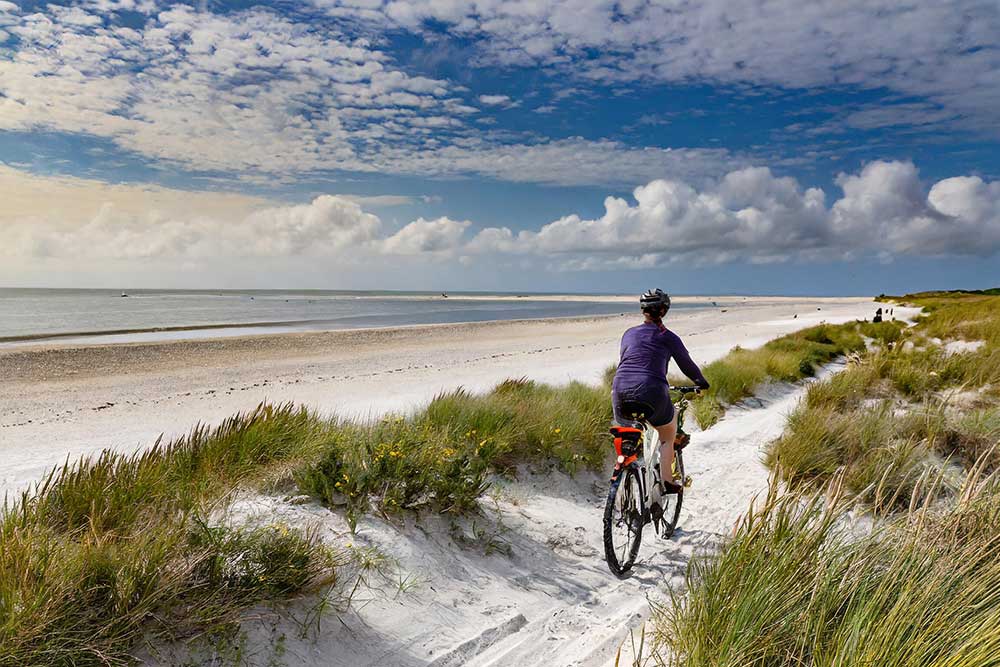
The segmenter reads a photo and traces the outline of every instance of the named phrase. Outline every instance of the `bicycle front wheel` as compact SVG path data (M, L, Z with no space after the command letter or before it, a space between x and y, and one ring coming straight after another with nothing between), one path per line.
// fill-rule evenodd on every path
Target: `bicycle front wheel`
M629 571L635 561L639 549L644 521L642 490L638 472L633 465L615 474L612 479L605 508L604 521L604 537L605 555L609 568L613 574L620 576Z

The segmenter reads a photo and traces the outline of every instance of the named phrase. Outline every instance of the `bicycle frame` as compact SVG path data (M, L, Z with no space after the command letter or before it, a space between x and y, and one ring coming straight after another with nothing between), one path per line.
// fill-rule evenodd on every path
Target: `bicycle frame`
M612 427L617 458L612 474L604 512L604 529L603 533L605 557L613 574L620 576L632 568L641 545L643 526L652 523L656 534L662 538L671 538L676 530L683 502L683 487L664 496L660 488L661 443L659 431L643 418L646 413L636 411L631 414L632 419ZM680 430L687 402L683 395L698 390L682 388L680 401L676 404L677 413L678 437L671 445L675 452L673 475L687 488L691 479L685 473L681 450L687 443L688 436Z
M658 430L646 420L640 420L635 423L642 424L642 456L636 456L630 461L620 453L613 474L612 479L629 467L637 467L639 471L640 490L642 495L642 508L644 517L648 517L654 503L661 504L662 497L657 488L656 482L660 481L661 444ZM675 405L677 412L678 434L682 433L683 418L688 404L688 399L683 393ZM686 484L687 480L681 482Z
M648 516L652 503L660 501L660 494L657 492L655 482L660 479L659 471L660 459L660 443L658 430L646 421L641 421L642 429L641 443L642 447L642 455L626 456L620 453L613 473L612 480L629 467L636 467L639 471L640 490L642 498L644 516Z

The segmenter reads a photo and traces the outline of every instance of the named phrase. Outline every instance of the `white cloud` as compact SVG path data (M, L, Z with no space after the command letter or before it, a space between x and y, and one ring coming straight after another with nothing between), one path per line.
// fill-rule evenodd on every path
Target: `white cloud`
M957 177L941 180L934 184L926 195L915 166L910 163L890 162L877 162L868 165L856 176L840 175L838 182L844 190L844 197L835 203L831 213L831 225L840 238L853 240L857 247L873 246L891 254L920 255L938 255L953 254L990 256L1000 248L1000 182L986 183L978 177Z
M478 53L472 64L508 66L548 66L578 80L641 83L702 81L809 89L824 86L848 86L866 89L884 89L928 99L946 111L941 120L956 118L967 127L999 132L1000 120L994 112L1000 105L1000 52L995 47L1000 28L1000 9L996 3L965 0L946 2L891 3L862 0L825 0L803 3L792 0L753 0L737 3L721 0L669 4L652 0L613 2L605 0L542 0L530 3L493 0L390 0L367 3L363 11L353 11L354 1L313 0L314 4L341 15L348 14L384 26L422 32L429 21L447 24L449 33L474 43Z
M637 183L667 175L701 184L721 173L747 163L745 159L733 155L725 149L691 148L683 149L635 148L616 141L604 140L595 141L577 137L538 143L498 145L479 140L469 140L460 144L414 154L388 147L383 149L376 164L382 169L405 162L410 171L426 176L446 176L458 173L472 173L507 181L563 185L600 184L630 187Z
M514 108L520 106L520 102L516 102L506 95L480 95L478 99L483 104L489 106L498 106L507 109Z
M26 15L10 28L21 40L19 48L0 64L0 129L19 131L45 129L90 134L111 139L122 148L194 169L294 173L323 169L371 170L366 143L374 140L420 149L425 126L448 127L461 131L464 116L475 109L461 103L445 81L410 75L393 67L388 57L364 41L330 30L313 29L260 8L222 16L179 5L158 13L139 30L104 23L99 14L80 7L60 8L50 5L50 13Z
M365 206L378 207L389 207L411 205L415 203L416 199L412 197L404 195L365 195L343 194L340 197L356 203L363 207Z
M363 210L359 204L344 197L322 194L306 204L292 205L242 195L200 191L184 191L144 185L108 184L84 178L36 176L0 165L0 191L9 193L0 212L0 255L27 260L34 258L62 258L69 261L99 258L137 259L156 258L199 258L212 261L228 257L325 256L343 254L379 241L382 225L378 217Z
M855 175L842 174L838 179L844 195L828 208L822 191L817 188L802 189L795 179L775 177L769 169L756 167L734 171L709 187L699 190L683 182L659 179L634 189L635 204L612 196L605 200L605 215L592 220L571 214L534 230L515 232L505 228L489 228L480 232L464 249L465 253L517 253L559 258L563 269L582 270L628 266L640 267L669 262L717 263L735 261L766 263L812 259L844 259L860 256L922 256L969 255L990 256L1000 252L1000 182L987 183L977 177L958 177L941 180L926 191L913 164L902 162L874 162Z
M452 251L459 247L465 230L472 224L468 221L457 221L444 217L433 220L426 220L422 218L410 223L393 235L383 241L380 247L386 254L416 255L426 253L436 253Z
M221 15L198 11L182 4L152 13L141 28L120 27L100 11L109 0L95 0L89 4L16 17L9 28L21 39L17 49L0 61L0 131L50 130L106 137L120 148L185 169L240 174L241 178L259 180L270 174L285 178L304 173L340 170L440 177L479 175L505 180L561 184L633 185L663 175L696 181L740 164L724 150L632 148L613 141L581 139L519 141L508 134L501 139L481 134L467 120L480 111L465 100L466 90L447 81L407 74L368 41L338 31L337 26L300 23L261 8ZM483 95L481 103L507 109L519 103L504 95Z
M709 264L727 262L762 263L868 257L992 256L1000 252L1000 181L988 182L974 175L945 178L925 188L914 165L904 162L873 162L857 173L838 176L843 194L828 207L822 190L802 187L795 179L775 176L768 168L753 167L736 170L702 188L677 180L655 179L633 191L634 201L608 196L603 216L590 219L573 214L521 232L499 226L475 230L470 220L418 218L391 234L379 218L345 196L322 195L304 204L288 204L234 194L180 191L142 185L108 184L84 179L36 176L0 165L0 191L13 193L0 211L0 255L26 268L47 258L60 260L60 270L106 258L129 261L139 268L145 261L178 259L213 266L228 260L295 259L306 269L335 258L337 265L379 270L389 255L429 271L442 270L453 261L475 262L472 258L486 256L501 266L503 258L534 268L585 271L651 267L669 263Z

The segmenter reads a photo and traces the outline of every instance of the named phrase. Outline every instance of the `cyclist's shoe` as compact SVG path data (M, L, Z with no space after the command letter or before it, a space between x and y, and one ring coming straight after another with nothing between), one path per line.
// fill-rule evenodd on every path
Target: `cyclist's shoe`
M678 494L682 492L684 487L680 484L673 481L660 480L656 482L659 491L661 495L674 494Z

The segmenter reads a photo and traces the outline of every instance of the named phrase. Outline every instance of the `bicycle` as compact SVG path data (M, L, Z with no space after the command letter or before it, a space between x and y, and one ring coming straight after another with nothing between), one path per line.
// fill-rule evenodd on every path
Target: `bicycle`
M682 488L677 494L660 495L657 483L660 479L660 444L658 432L644 417L652 412L650 406L640 403L626 403L622 406L624 414L632 418L631 425L619 425L611 428L617 456L604 512L604 543L606 560L612 573L620 576L631 570L640 547L643 527L651 522L655 531L663 540L671 537L677 525L683 500L683 489L691 486L691 478L685 474L682 451L690 436L682 430L684 413L689 403L687 395L700 392L699 387L678 387L671 389L679 394L679 400L675 402L678 422L677 435L674 442L675 455L673 470L675 479L682 480ZM648 453L648 462L643 459L644 452Z

